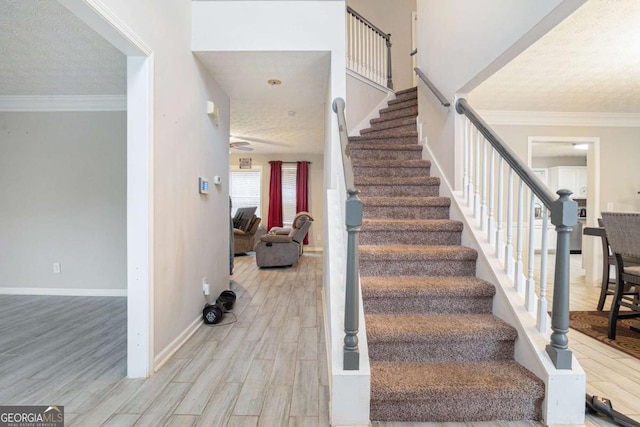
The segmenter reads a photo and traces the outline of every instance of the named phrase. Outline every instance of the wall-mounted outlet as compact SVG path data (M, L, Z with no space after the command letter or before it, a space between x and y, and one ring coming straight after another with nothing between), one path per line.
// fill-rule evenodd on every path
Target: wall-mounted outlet
M207 278L203 276L202 280L201 285L202 283L202 291L205 296L208 296L210 293L210 286L207 282Z
M614 207L614 206L613 202L607 202L607 211L613 211Z
M323 240L322 239L322 234L317 234L316 236L316 240L319 241Z
M54 262L53 265L53 273L58 274L62 273L61 272L61 264L58 262Z

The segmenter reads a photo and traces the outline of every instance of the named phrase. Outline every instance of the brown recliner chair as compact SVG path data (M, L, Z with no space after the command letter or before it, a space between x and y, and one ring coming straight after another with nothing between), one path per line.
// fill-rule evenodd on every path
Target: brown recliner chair
M243 254L253 250L255 243L255 235L262 219L254 215L251 219L247 224L245 230L234 228L234 255Z
M312 223L313 219L307 212L299 212L294 219L293 224L291 228L274 228L267 234L261 236L254 249L256 253L256 262L259 267L267 267L290 266L298 262L300 256L303 252L302 247L302 242Z

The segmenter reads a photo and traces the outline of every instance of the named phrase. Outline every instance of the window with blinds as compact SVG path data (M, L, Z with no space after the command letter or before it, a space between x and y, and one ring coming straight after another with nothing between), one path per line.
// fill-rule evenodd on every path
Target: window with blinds
M282 197L283 219L283 225L290 226L293 222L296 212L296 186L297 164L282 164L282 171L281 180L282 188Z
M262 218L260 200L261 202L261 170L232 170L230 173L230 194L232 201L232 217L238 208L245 207L251 207L256 206L257 208L255 215ZM295 200L294 207L295 209Z

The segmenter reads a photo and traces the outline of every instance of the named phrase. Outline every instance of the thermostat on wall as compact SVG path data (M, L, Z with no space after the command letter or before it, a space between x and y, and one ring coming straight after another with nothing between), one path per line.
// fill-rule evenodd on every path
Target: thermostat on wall
M199 177L199 193L202 194L208 194L209 190L209 181L201 177Z

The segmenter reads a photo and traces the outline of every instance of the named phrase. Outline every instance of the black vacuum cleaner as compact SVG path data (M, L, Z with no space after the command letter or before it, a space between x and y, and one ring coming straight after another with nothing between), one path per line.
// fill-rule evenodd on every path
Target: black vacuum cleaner
M586 409L588 413L600 414L621 426L626 427L640 427L640 423L613 409L613 405L609 399L597 396L592 396L586 393Z
M236 300L236 294L230 290L224 290L216 300L214 304L205 304L203 311L203 317L205 324L218 324L223 318L225 313L231 310Z

